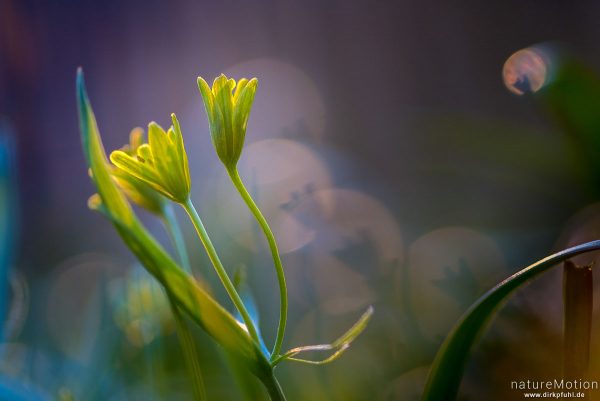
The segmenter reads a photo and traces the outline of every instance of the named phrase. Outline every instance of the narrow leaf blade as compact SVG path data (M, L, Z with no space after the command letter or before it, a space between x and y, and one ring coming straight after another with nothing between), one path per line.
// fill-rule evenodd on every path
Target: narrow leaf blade
M497 310L512 292L535 277L557 265L557 264L578 254L600 249L600 239L567 249L547 257L529 266L506 279L486 293L470 307L447 337L438 352L433 362L421 401L448 401L456 398L467 360L471 349L474 343Z
M370 319L374 311L373 307L369 306L368 308L354 325L341 336L333 342L329 344L324 344L304 346L294 348L286 352L279 358L275 360L274 365L284 360L288 360L298 362L316 365L322 365L333 361L337 359L349 348L351 344L364 330L367 326ZM313 351L324 351L322 352L334 351L329 357L321 360L311 360L296 358L294 357L297 355L304 352L310 352Z

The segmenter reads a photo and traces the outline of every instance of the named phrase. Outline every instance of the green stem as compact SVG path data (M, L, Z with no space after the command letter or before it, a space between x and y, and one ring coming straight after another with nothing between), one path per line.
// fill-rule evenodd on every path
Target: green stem
M176 331L182 348L184 358L192 383L194 400L199 401L206 401L207 398L196 346L191 331L173 298L168 295L169 304L175 320ZM175 216L174 212L171 206L167 205L163 211L163 221L175 248L177 252L182 265L187 272L191 273L190 265L183 237Z
M279 287L280 297L280 316L276 339L274 345L271 355L271 360L275 359L279 356L283 342L287 319L288 300L287 295L287 290L284 271L274 234L271 229L262 213L245 187L236 167L227 169L231 180L259 224L267 239L276 270Z
M275 377L271 372L271 375L263 378L261 380L265 386L268 392L271 401L286 401L286 398L280 385Z
M164 223L173 244L178 255L183 268L188 272L191 273L191 267L185 244L184 238L181 231L173 209L169 203L163 210L163 217Z
M259 336L247 310L220 260L204 226L191 200L189 198L182 206L190 217L200 239L203 244L212 263L218 275L228 294L241 316L245 324L250 335L255 340L256 344L260 344Z
M172 312L175 319L177 333L183 352L186 365L191 377L194 399L197 401L206 401L207 399L204 383L198 357L196 346L190 329L187 325L184 318L173 299L169 296L169 300Z

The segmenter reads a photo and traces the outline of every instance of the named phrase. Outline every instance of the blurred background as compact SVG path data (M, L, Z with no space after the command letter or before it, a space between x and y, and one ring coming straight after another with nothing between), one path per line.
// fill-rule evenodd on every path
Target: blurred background
M0 316L4 322L0 348L0 400L20 392L26 400L189 400L183 360L160 289L134 260L109 223L85 207L92 190L80 144L75 97L75 70L82 65L106 149L125 145L130 130L154 120L166 127L174 111L181 122L191 167L193 198L227 267L244 265L261 313L261 326L268 344L272 343L279 313L275 274L263 237L232 187L213 150L195 77L211 79L222 72L235 78L255 76L260 80L239 169L278 236L290 292L290 316L284 348L331 341L343 332L371 304L376 308L370 326L341 359L327 366L282 365L277 371L290 400L418 400L431 362L443 338L467 307L495 283L537 259L568 245L599 237L600 217L596 107L600 108L595 71L600 70L600 2L460 2L274 1L81 1L1 0L0 9ZM460 390L462 400L518 400L509 381L560 376L562 341L561 273L552 271L514 295L475 348ZM198 329L199 356L210 400L265 399L243 396L223 353ZM226 299L188 220L179 214L191 256L218 298ZM517 50L551 40L556 44L537 48L562 50L515 62L518 76L504 75L512 92L538 91L519 96L507 90L502 74L504 62ZM600 378L600 341L592 341L592 376ZM168 240L159 223L141 212L150 229L166 244ZM594 317L594 340L600 319Z

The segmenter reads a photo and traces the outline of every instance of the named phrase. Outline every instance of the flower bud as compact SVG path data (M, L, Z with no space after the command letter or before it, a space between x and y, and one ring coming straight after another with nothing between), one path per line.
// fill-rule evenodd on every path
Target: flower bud
M236 83L234 79L229 79L222 74L215 79L211 88L203 78L198 77L198 86L203 99L210 127L212 141L218 156L227 168L235 168L239 159L244 143L247 123L252 105L258 82L256 78L249 79L242 78Z

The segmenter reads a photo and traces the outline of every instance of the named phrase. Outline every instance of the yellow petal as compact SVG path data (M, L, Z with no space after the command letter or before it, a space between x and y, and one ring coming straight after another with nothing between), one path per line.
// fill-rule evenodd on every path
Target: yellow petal
M129 139L130 146L130 150L133 152L137 151L137 150L143 143L143 136L144 132L142 128L140 127L135 127L130 133Z

